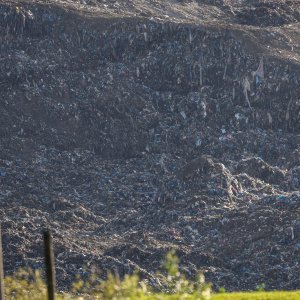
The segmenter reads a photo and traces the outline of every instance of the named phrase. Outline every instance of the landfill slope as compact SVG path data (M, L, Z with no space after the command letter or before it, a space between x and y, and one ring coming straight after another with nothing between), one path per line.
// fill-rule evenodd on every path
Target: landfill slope
M96 266L103 278L108 270L116 270L122 275L136 270L155 287L161 288L156 272L169 249L176 249L184 273L193 277L200 269L216 288L223 286L228 290L255 289L258 284L265 282L267 289L300 289L300 97L300 3L296 1L173 0L165 1L136 0L126 1L85 0L51 1L5 1L0 2L0 147L0 218L2 225L5 269L8 274L23 266L43 269L43 251L41 231L50 227L54 237L58 286L65 291L76 274L88 276L92 266Z

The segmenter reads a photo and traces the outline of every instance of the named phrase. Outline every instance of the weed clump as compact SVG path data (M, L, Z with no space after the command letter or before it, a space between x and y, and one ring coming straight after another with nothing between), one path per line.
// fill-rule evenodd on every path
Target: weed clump
M122 279L118 274L108 273L106 280L100 280L94 270L87 280L81 279L79 275L76 280L72 285L70 293L62 294L57 295L57 299L88 299L111 300L137 300L158 299L163 300L168 299L177 300L175 299L208 300L211 298L211 286L205 282L204 275L200 274L195 281L188 280L179 270L179 260L174 251L170 251L167 255L162 265L162 271L156 274L159 279L161 287L161 291L156 291L145 282L141 280L138 271L131 275L126 275ZM12 276L5 277L5 295L7 299L28 300L38 300L47 299L47 290L46 285L39 271L30 269L26 270L21 269Z

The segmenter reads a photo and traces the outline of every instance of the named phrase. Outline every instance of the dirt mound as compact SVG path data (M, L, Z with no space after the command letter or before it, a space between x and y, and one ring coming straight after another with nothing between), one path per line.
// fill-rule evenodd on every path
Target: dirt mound
M254 289L258 283L265 282L268 289L299 289L299 266L295 263L299 256L299 183L300 107L299 96L300 70L299 63L300 45L298 24L298 3L285 1L149 1L143 0L121 1L50 1L2 1L0 5L0 94L1 100L0 142L3 150L0 157L1 204L0 213L4 234L5 269L10 273L22 265L43 268L41 230L46 227L52 228L54 234L59 286L64 290L77 272L85 277L89 274L83 266L96 264L104 275L108 269L116 269L122 274L139 269L145 278L158 287L155 272L168 249L175 248L182 261L182 267L189 276L201 268L216 287L224 286L228 289Z

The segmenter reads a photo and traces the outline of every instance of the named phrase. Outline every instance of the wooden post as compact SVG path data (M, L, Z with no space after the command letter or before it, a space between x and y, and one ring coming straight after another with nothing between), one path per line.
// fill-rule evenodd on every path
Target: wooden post
M4 300L4 276L3 259L2 242L2 236L1 227L1 223L0 226L0 300Z
M56 287L55 280L55 269L54 260L53 245L52 238L51 234L49 230L48 230L44 232L44 236L45 254L46 274L47 279L48 299L50 300L54 300L55 298L55 285Z

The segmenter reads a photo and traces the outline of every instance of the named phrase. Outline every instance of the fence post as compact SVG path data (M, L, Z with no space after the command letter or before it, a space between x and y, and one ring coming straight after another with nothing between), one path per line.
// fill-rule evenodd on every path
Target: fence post
M48 299L50 300L54 300L55 298L55 269L54 262L53 243L51 234L52 233L48 230L44 232L44 236L45 254L46 274L47 279Z
M4 276L3 259L2 242L2 236L1 227L1 223L0 226L0 300L4 300Z

